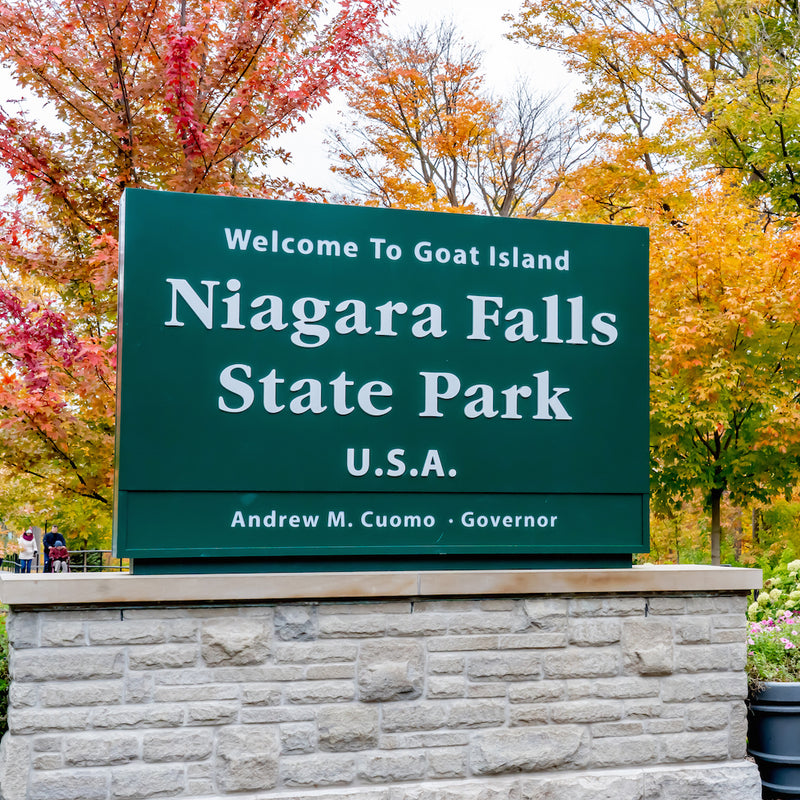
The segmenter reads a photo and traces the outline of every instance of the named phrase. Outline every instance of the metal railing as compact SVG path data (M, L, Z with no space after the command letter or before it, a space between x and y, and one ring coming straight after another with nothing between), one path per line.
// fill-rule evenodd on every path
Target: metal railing
M113 558L111 550L71 550L69 554L70 572L129 572L129 567L128 559ZM10 556L2 559L0 563L0 570L8 572L19 572L19 564L15 556ZM31 566L31 574L36 573L40 574L44 573L44 561L37 558Z

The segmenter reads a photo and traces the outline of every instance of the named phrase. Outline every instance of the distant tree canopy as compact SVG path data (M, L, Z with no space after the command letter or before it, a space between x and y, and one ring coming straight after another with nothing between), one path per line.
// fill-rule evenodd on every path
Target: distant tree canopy
M420 26L401 36L385 36L367 48L366 72L346 89L351 115L348 124L334 134L334 149L337 160L334 170L345 179L354 195L363 202L388 207L459 211L503 216L535 216L543 210L560 185L566 172L586 154L586 146L579 143L580 128L562 112L554 95L537 95L522 83L509 98L493 98L486 89L480 49L464 40L452 23L442 23L437 27Z

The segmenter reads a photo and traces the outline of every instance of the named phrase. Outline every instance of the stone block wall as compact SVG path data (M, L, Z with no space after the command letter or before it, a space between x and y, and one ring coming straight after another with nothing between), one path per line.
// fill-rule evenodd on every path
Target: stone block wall
M13 611L7 620L12 648L9 729L0 749L0 794L4 800L126 800L151 797L352 800L754 800L761 797L757 769L745 759L745 599L742 593L667 595L613 595L376 602L267 603L242 606L106 607Z

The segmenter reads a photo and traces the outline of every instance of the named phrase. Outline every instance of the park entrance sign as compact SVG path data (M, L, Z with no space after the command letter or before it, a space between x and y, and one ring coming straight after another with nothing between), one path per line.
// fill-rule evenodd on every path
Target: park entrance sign
M127 190L122 207L115 550L140 572L499 566L630 565L630 554L648 550L648 352L647 233L644 229Z

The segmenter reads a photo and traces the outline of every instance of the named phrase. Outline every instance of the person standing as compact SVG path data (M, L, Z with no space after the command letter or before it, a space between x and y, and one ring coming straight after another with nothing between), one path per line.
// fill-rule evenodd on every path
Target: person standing
M30 573L33 560L37 554L36 541L32 530L29 528L18 538L20 566L21 564L20 572L25 573Z
M51 554L50 554L51 548L61 545L66 547L66 543L63 535L59 533L57 525L53 525L50 531L44 535L42 542L42 548L44 559L44 572L52 572Z

